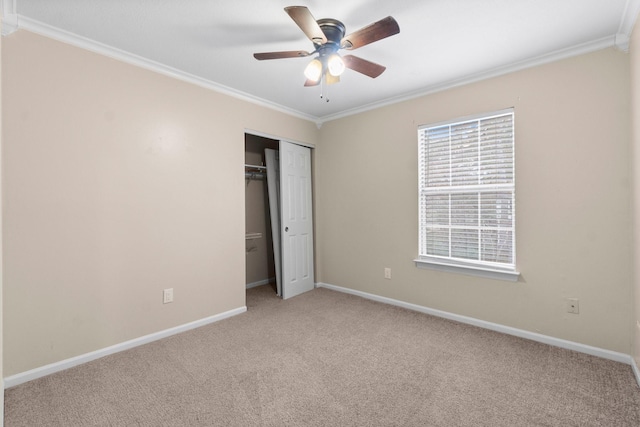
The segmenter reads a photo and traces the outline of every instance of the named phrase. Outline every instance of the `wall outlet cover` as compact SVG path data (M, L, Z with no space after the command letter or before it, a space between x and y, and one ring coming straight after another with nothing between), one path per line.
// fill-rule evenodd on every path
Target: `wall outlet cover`
M168 288L170 289L164 289L163 292L163 303L165 304L173 302L173 288Z
M575 314L579 314L579 300L576 298L567 298L566 301L566 309L567 313Z

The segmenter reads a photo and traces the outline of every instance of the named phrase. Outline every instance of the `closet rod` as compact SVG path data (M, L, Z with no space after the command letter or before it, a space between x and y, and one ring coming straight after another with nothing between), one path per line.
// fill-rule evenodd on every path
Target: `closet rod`
M266 166L253 165L245 164L245 169L252 169L265 170L266 172Z

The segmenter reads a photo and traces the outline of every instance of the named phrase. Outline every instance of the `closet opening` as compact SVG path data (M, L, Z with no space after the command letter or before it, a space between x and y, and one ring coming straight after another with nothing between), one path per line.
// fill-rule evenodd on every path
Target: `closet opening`
M274 247L267 175L267 160L265 154L265 149L279 151L279 141L260 136L245 133L245 199L246 263L246 288L250 289L260 286L267 286L272 289L274 296L279 295L276 274L276 261L274 255Z
M269 285L279 298L288 299L312 290L315 286L314 265L313 206L311 153L312 147L299 143L273 139L259 135L245 133L245 186L246 278L246 286L250 288Z

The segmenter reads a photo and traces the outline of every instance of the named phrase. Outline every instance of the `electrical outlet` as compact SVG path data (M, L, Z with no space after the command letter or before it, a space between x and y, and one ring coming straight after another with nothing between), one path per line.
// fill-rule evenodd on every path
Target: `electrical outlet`
M173 288L168 288L170 289L164 289L163 292L163 303L165 304L173 302Z
M384 278L387 279L391 279L391 268L384 268Z
M567 298L566 301L566 309L567 313L575 314L579 314L579 300L576 298Z

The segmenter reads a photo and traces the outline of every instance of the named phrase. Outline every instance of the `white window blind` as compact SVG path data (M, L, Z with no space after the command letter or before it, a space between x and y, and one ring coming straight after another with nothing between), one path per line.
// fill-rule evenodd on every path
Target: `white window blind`
M419 128L419 258L449 264L511 271L515 271L515 194L514 171L514 110L507 110L481 117Z

